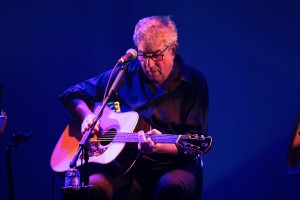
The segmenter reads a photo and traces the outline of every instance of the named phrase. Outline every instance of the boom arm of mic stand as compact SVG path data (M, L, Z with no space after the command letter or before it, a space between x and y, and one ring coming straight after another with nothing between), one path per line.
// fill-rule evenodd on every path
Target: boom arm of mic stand
M95 126L97 122L102 116L104 109L108 102L111 96L116 89L119 84L120 81L124 74L126 67L126 65L123 65L117 75L116 78L113 83L106 98L104 100L94 123L89 128L89 129L83 136L83 137L80 142L79 145L78 151L77 151L72 160L70 163L70 168L74 168L79 157L79 156L83 150L87 150L87 144L92 134L92 131Z

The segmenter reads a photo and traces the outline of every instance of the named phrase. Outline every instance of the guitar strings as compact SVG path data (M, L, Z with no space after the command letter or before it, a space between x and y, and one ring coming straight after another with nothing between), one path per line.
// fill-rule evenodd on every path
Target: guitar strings
M120 141L120 142L124 141L125 138L127 142L136 142L138 138L137 136L137 132L132 132L128 133L124 132L108 131L104 133L106 134L99 136L97 140L98 141ZM176 142L181 135L169 134L146 134L145 133L146 137L150 137L154 140L155 140L159 139L159 142L172 143Z

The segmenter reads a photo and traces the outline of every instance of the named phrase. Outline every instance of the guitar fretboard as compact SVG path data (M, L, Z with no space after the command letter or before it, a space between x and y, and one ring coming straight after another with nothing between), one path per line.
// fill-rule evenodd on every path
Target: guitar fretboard
M112 135L110 134L104 134L104 135L99 137L98 140L103 141L110 141L116 143L137 143L139 142L137 133L117 133ZM150 137L155 143L177 143L179 140L181 136L182 135L166 134L155 134L151 135L149 134L145 134L146 137Z

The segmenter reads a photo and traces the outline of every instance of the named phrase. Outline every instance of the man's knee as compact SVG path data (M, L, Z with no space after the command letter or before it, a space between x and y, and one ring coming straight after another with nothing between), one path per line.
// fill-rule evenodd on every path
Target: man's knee
M164 199L173 199L171 198L180 199L192 199L196 194L196 189L195 187L196 183L194 175L190 172L185 171L181 170L175 170L173 171L168 173L163 176L162 176L158 182L156 190L156 197L159 199L163 198Z
M92 192L92 196L96 199L112 199L113 193L113 189L111 183L106 179L104 175L100 174L94 174L89 177L89 184L93 186Z

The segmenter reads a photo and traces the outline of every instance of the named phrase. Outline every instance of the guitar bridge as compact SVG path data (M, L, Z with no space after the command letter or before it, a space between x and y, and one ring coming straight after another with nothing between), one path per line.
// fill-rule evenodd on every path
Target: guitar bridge
M106 151L108 147L103 148L100 144L100 142L98 141L90 141L89 143L88 156L91 157L95 157L100 156ZM80 158L83 159L83 155L81 154Z

